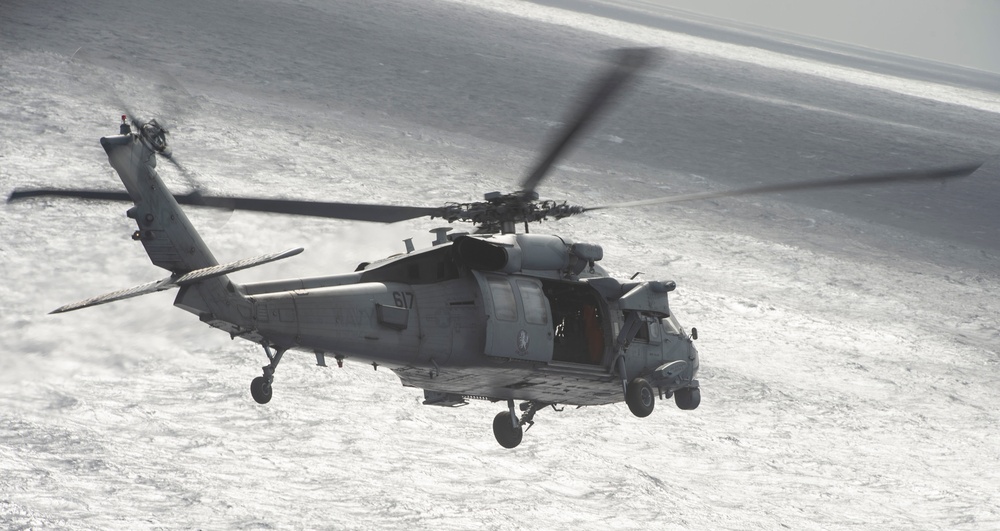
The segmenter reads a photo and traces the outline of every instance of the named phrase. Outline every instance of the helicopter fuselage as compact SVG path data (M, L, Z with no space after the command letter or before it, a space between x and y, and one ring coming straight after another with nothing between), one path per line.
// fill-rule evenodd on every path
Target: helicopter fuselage
M219 265L155 170L155 153L138 134L105 137L101 140L134 205L127 213L138 224L132 238L141 242L153 263L172 272L167 279L101 296L56 310L67 311L175 287L181 289L173 303L214 327L263 346L271 362L252 389L256 401L269 401L273 372L285 351L311 351L322 366L327 359L362 361L394 371L405 385L424 389L426 405L464 405L469 398L528 402L532 404L598 405L622 401L647 404L641 416L651 411L651 388L668 395L686 390L678 405L697 407L699 358L690 338L680 327L669 308L668 295L674 288L674 282L615 280L596 264L604 257L601 247L544 234L446 235L448 228L438 229L433 247L416 250L359 266L354 272L330 276L240 284L229 280L227 273L296 254L297 250ZM641 389L643 397L628 398L628 387Z
M433 405L461 405L468 398L529 400L547 404L596 405L623 401L621 369L630 377L645 377L664 394L697 385L698 356L690 337L684 333L669 310L667 296L674 283L654 282L621 282L598 273L591 259L600 255L598 246L569 244L554 235L512 234L485 237L462 235L429 249L400 255L349 274L248 284L238 287L248 301L251 324L238 333L257 343L264 337L278 348L311 351L323 362L328 356L365 362L393 370L405 385L425 389L426 403ZM580 265L593 267L594 273L572 274ZM657 370L673 362L669 375Z

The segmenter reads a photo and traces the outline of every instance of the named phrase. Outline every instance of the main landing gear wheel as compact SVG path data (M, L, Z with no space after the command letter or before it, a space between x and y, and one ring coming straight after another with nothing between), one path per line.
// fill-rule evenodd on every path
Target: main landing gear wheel
M634 415L641 418L650 415L654 409L655 401L655 397L651 386L644 378L636 378L628 384L626 392L626 402L629 408Z
M271 349L267 343L261 343L270 362L270 363L263 367L263 376L257 377L252 380L250 388L253 399L260 404L265 404L269 402L272 396L272 383L274 379L273 374L283 354L288 349L284 348L277 348L276 352L272 353Z
M252 380L250 387L251 395L256 402L260 404L265 404L269 402L272 396L272 388L270 383L263 377L257 377Z
M694 410L700 405L700 388L686 388L678 390L674 394L675 402L679 409L684 410Z
M515 428L513 423L517 421L512 419L511 413L507 411L503 411L496 415L493 422L493 429L495 437L499 444L505 448L511 449L516 447L521 443L523 436L523 430L521 426Z

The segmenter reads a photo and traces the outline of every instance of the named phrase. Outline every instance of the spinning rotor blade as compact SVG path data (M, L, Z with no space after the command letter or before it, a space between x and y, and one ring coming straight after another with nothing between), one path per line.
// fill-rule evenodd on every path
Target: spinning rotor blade
M817 180L788 182L740 189L698 193L665 197L591 207L586 207L584 211L589 211L605 209L634 207L709 199L803 190L832 188L883 183L950 179L968 176L981 167L982 163L976 163L943 168L890 172L864 175L844 176Z
M195 192L200 192L204 189L191 172L178 161L171 148L168 146L163 150L155 152L166 159L176 167L186 181L189 187ZM135 115L131 108L115 93L116 102L125 110L125 115L132 127L133 133L143 134L143 126L147 123ZM159 120L156 120L156 124L164 135L170 135L168 127Z
M168 153L159 153L178 169L187 182L192 191L196 193L201 193L204 189L191 172L178 161L175 154L172 151Z
M132 128L133 132L137 133L140 132L142 125L146 122L135 113L133 108L125 102L117 92L112 92L112 94L114 101L120 108L124 110L124 115L127 117L128 123Z
M439 214L440 208L374 204L364 204L260 198L205 196L195 193L176 197L179 203L251 211L373 222L390 223Z
M434 215L441 215L442 208L373 204L360 204L277 199L235 197L203 195L197 192L185 194L175 194L174 197L178 204L184 205L214 207L226 209L308 216L372 222L390 223ZM132 202L133 200L127 192L77 189L27 189L13 191L7 201L11 202L34 197L61 197L111 201Z
M533 192L560 156L566 151L585 128L607 105L611 99L637 71L650 63L655 54L656 48L631 48L615 50L614 64L604 74L596 84L594 90L579 108L572 113L561 134L549 146L544 155L521 185L521 192Z
M125 192L117 191L93 190L78 189L74 190L64 189L17 189L10 194L7 200L8 203L35 197L65 197L89 200L118 201L123 201L128 202L132 201L131 197Z

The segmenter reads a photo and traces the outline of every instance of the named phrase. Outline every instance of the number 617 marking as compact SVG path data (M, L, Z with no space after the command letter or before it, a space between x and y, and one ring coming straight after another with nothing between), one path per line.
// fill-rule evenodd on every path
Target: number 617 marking
M405 292L395 291L393 295L394 302L397 307L409 308L413 308L414 297L413 293L409 292Z

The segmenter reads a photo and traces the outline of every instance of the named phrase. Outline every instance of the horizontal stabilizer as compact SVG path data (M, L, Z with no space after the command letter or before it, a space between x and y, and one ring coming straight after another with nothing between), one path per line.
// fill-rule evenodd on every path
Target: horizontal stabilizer
M250 258L197 270L184 274L174 279L173 283L179 286L195 283L200 281L268 263L300 254L305 248L296 248L281 252Z
M174 276L137 286L101 295L63 306L51 312L53 314L66 312L139 296L191 284L237 271L268 263L296 255L302 252L304 248L297 248L275 253L196 270L178 276Z
M161 280L101 295L81 301L63 306L52 311L51 314L62 313L75 310L139 296L172 288L177 286L173 283L171 278L166 278Z

